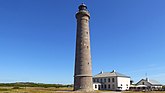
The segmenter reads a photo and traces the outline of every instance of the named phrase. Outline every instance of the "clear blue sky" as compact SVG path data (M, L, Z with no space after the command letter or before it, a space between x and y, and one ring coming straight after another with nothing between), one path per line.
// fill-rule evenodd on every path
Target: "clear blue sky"
M157 80L165 85L165 12L165 0L0 0L0 82L9 82L26 81L46 83L57 83L68 84L73 83L74 62L75 56L76 21L75 14L79 5L83 2L87 5L91 15L90 25L91 35L91 48L93 67L93 76L101 71L109 72L114 69L119 72L130 76L135 82L145 77L145 72L149 78Z

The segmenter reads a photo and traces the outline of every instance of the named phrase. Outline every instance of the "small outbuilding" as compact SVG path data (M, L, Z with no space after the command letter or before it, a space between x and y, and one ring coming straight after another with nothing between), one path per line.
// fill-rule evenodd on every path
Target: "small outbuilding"
M140 85L145 85L148 90L161 90L162 88L162 83L161 85L158 81L154 80L149 80L147 77L146 79L142 79L136 84L137 86Z
M134 85L132 85L130 86L130 90L144 91L148 91L157 90L161 90L162 88L162 83L161 85L158 81L154 80L149 80L147 77L146 79L142 79Z

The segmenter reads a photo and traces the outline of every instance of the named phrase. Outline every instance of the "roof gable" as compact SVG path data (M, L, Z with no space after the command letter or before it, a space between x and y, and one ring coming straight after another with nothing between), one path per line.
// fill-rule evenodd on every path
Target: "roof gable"
M130 77L120 73L113 71L111 72L102 72L94 76L94 78L101 77L125 77L130 78Z
M142 79L135 85L143 85L142 83L143 81L145 86L147 84L151 86L153 84L151 84L144 79Z
M146 85L146 83L152 86L157 86L155 85L159 86L163 85L158 82L159 81L153 80L149 80L148 78L146 79L142 79L135 85L139 85L143 83L141 82L145 82Z

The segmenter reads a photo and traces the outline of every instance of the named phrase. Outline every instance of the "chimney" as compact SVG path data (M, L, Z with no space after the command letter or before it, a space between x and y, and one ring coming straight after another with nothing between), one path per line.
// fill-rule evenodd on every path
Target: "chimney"
M102 71L98 74L103 74L103 71Z
M149 82L149 80L150 79L146 78L146 81Z
M114 69L112 72L116 72Z

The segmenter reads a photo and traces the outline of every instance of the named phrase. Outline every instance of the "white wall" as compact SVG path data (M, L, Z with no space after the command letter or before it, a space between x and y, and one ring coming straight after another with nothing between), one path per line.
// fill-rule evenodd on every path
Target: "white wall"
M129 90L130 84L130 78L124 77L117 77L118 82L117 83L117 87L122 87L121 90Z
M93 83L93 89L95 90L99 90L99 85L102 85L99 83Z
M93 88L94 90L98 90L98 86L99 87L98 85L96 89L95 86L96 85L97 85L97 83L98 83L101 85L100 88L102 90L129 90L130 84L130 78L126 77L104 77L102 78L96 78L99 79L99 82L98 82L96 83L96 81L94 85L93 83ZM114 78L114 82L112 82L112 78ZM118 87L123 87L121 88L123 89L118 89ZM110 82L107 80L110 78ZM104 82L104 79L106 79L106 82ZM106 84L106 88L104 87ZM100 79L102 79L102 83L101 80ZM109 87L110 84L110 89ZM103 89L102 87L103 85ZM121 85L122 83L122 86Z

